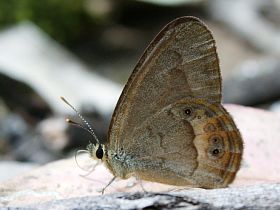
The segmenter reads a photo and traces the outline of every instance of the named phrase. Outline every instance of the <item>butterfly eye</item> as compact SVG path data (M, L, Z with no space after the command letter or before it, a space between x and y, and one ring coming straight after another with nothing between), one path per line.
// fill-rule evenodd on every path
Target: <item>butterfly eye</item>
M190 116L192 114L192 110L190 108L186 108L184 111L186 115Z
M101 146L100 144L98 148L96 151L96 156L98 159L102 159L103 157L103 153L104 155L102 147Z

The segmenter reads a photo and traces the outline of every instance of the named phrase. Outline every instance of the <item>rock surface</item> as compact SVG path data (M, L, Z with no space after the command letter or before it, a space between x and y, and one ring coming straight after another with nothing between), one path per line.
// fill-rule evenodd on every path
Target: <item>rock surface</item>
M25 173L36 167L37 167L37 165L32 163L24 163L13 161L1 161L0 164L0 170L1 172L5 170L7 170L7 173L0 173L0 182L2 182L22 174L23 173Z
M87 176L79 176L82 174L87 174L88 172L83 171L76 166L74 158L54 162L7 181L0 184L0 206L5 207L22 207L48 209L59 209L90 208L101 209L105 207L109 209L124 208L128 209L135 208L184 208L189 207L190 209L235 208L280 208L280 166L278 162L280 155L279 147L280 143L279 139L280 135L280 117L271 112L261 110L252 108L234 105L227 105L226 108L233 116L243 136L245 147L242 166L234 182L229 188L209 190L199 189L180 189L177 187L164 185L156 183L142 182L143 186L149 193L136 193L143 192L139 183L133 179L125 180L118 180L112 183L106 190L104 196L100 196L100 190L108 183L112 176L104 166L100 164ZM85 155L77 155L77 161L81 167L91 169L95 162L91 160Z
M210 190L198 189L183 190L178 192L158 193L135 193L133 194L121 193L103 196L92 197L92 196L74 198L72 199L52 201L39 205L32 205L28 208L45 209L246 209L280 209L280 184L266 184L264 185L258 185L246 187L219 189Z

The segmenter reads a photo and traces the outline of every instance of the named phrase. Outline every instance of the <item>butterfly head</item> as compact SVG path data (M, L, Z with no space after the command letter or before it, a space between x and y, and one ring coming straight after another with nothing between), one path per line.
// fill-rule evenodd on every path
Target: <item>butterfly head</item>
M91 158L96 159L100 159L101 161L104 155L104 145L100 143L99 139L98 139L89 123L85 119L76 109L76 108L71 105L65 98L61 97L62 100L74 110L80 119L81 119L82 123L75 122L67 118L66 121L69 123L79 127L85 130L91 134L93 138L94 142L90 142L88 146L87 145L87 150L89 153Z
M101 161L104 156L104 153L105 149L103 144L97 144L99 143L95 144L91 143L87 146L87 150L89 153L91 158L96 159L100 159Z

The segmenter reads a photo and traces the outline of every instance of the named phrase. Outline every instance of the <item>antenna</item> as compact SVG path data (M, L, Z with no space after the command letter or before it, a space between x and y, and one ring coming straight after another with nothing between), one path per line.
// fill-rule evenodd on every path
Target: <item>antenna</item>
M60 97L62 101L72 108L75 112L85 125L85 126L76 122L73 121L67 118L66 121L67 122L71 124L75 125L82 128L90 133L91 133L91 134L98 144L100 145L100 142L94 132L91 126L90 125L80 113L63 97Z
M66 118L66 122L73 125L83 129L90 133L93 137L95 140L95 137L91 131L86 127L83 125L68 118ZM92 143L90 139L89 142L90 143Z

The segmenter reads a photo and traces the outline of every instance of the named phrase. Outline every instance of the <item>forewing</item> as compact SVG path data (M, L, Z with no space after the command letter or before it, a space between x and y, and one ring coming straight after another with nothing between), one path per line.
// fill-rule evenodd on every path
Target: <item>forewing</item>
M111 123L109 133L109 141L110 149L114 150L119 149L120 145L133 144L139 140L132 138L134 131L138 128L151 116L164 107L180 99L185 98L203 99L209 103L221 103L221 80L217 54L214 40L211 33L204 24L197 19L192 17L183 17L175 20L167 25L156 37L148 47L136 66L123 91L114 112Z

